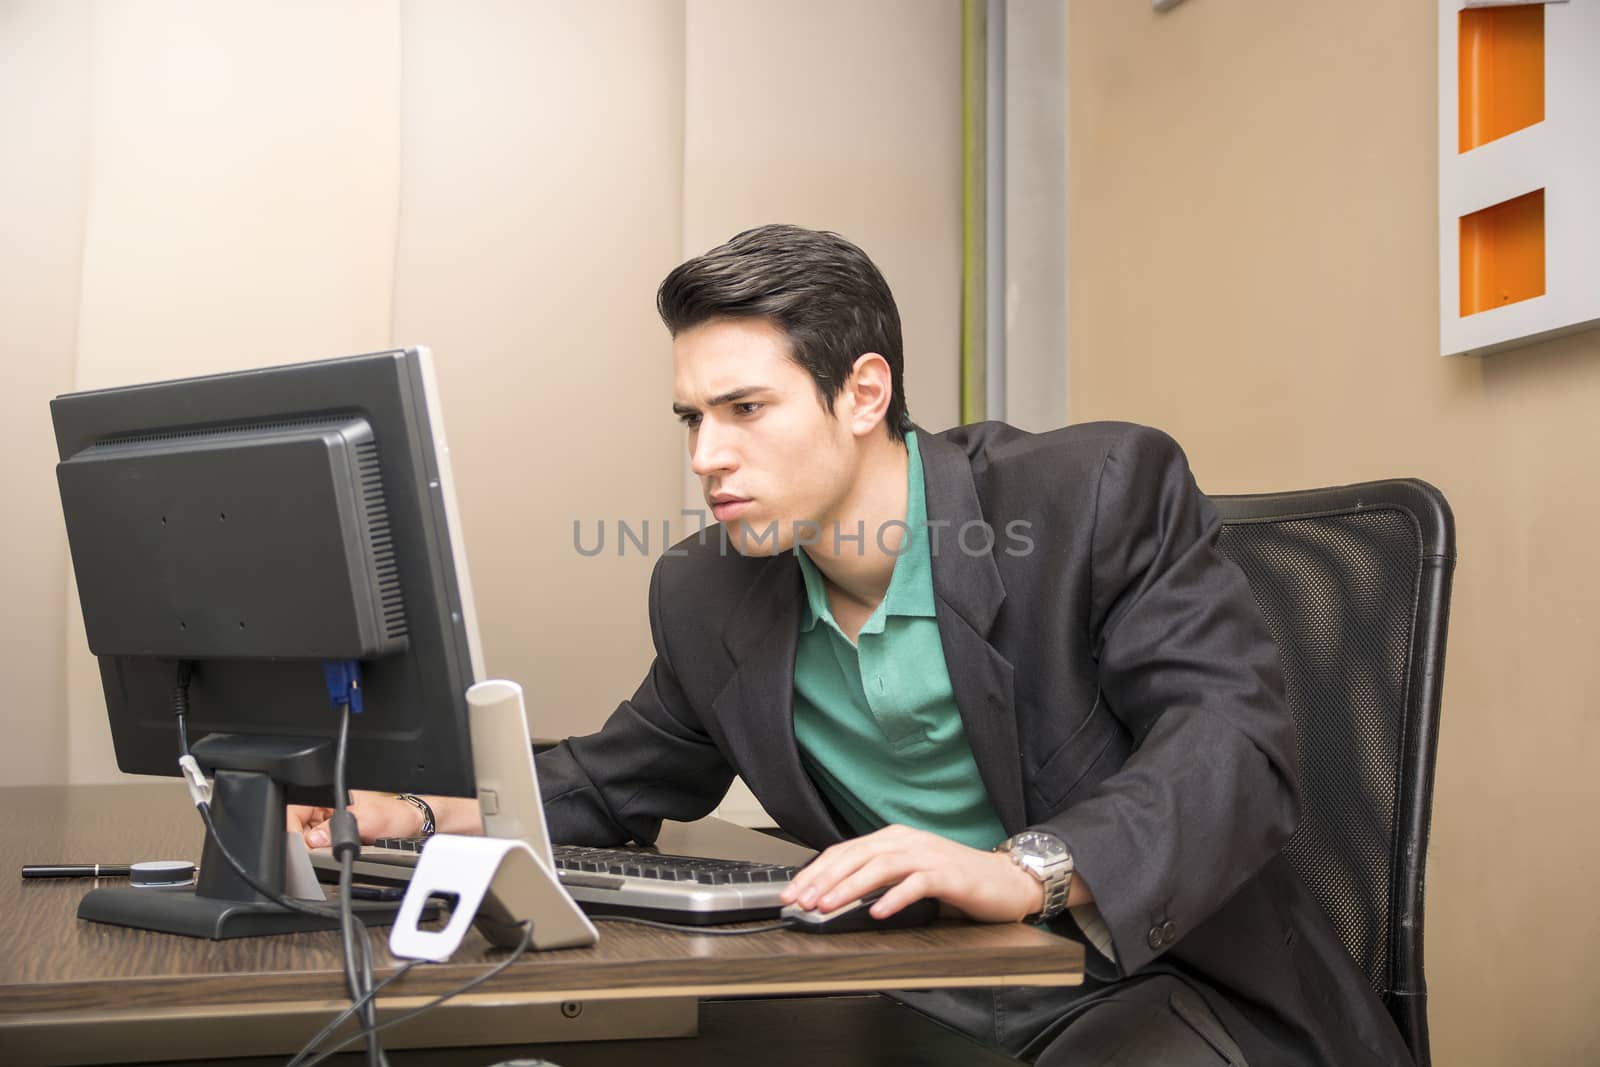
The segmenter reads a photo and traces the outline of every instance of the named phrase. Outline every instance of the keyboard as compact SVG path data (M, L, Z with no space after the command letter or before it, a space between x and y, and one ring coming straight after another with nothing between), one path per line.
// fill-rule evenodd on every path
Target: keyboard
M553 847L554 866L561 885L586 913L593 916L628 916L689 925L706 925L776 918L783 906L778 897L798 868L779 864L665 854L646 847L612 848L560 845ZM426 846L426 839L383 839L361 849L362 876L369 877L365 864L391 864L412 867L419 849Z

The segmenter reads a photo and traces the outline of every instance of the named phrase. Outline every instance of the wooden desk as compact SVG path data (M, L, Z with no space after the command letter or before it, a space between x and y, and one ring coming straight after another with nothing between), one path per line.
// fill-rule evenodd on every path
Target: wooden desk
M200 859L202 830L180 782L145 785L0 788L5 825L0 901L7 919L0 931L0 1063L120 1062L291 1053L347 1002L337 932L319 932L213 942L79 921L75 907L94 880L21 880L17 868L26 863ZM505 1044L696 1033L699 998L959 986L1077 984L1082 978L1082 947L1026 926L942 923L924 929L820 937L784 931L738 938L695 936L614 924L601 925L601 942L590 948L529 954L492 982L384 1035L387 1047ZM473 931L450 963L418 965L380 999L380 1015L398 1013L473 977L504 956ZM387 951L387 929L371 932L376 971L380 979L399 964Z

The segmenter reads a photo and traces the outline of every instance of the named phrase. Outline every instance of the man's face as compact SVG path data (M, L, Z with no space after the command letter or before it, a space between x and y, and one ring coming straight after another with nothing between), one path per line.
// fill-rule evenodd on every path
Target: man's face
M857 474L857 448L839 409L849 398L836 397L834 414L824 409L811 376L789 359L790 343L782 331L765 319L717 319L681 333L674 339L674 409L687 428L691 465L716 520L724 524L729 542L744 555L774 555L794 545L796 523L814 523L816 531L829 532Z

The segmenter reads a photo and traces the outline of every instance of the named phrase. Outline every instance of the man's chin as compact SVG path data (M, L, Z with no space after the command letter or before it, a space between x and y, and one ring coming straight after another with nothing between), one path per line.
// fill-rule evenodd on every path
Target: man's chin
M753 523L742 518L723 523L726 535L727 544L742 556L757 558L775 556L786 550L790 546L781 536L779 523Z

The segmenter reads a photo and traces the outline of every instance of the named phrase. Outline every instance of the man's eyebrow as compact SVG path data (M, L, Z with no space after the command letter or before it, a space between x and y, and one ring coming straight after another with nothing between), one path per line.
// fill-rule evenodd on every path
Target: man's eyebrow
M745 386L720 394L709 399L706 406L713 407L739 402L748 398L768 391L767 387L761 386ZM700 409L674 401L672 405L673 414L679 416L698 414Z

